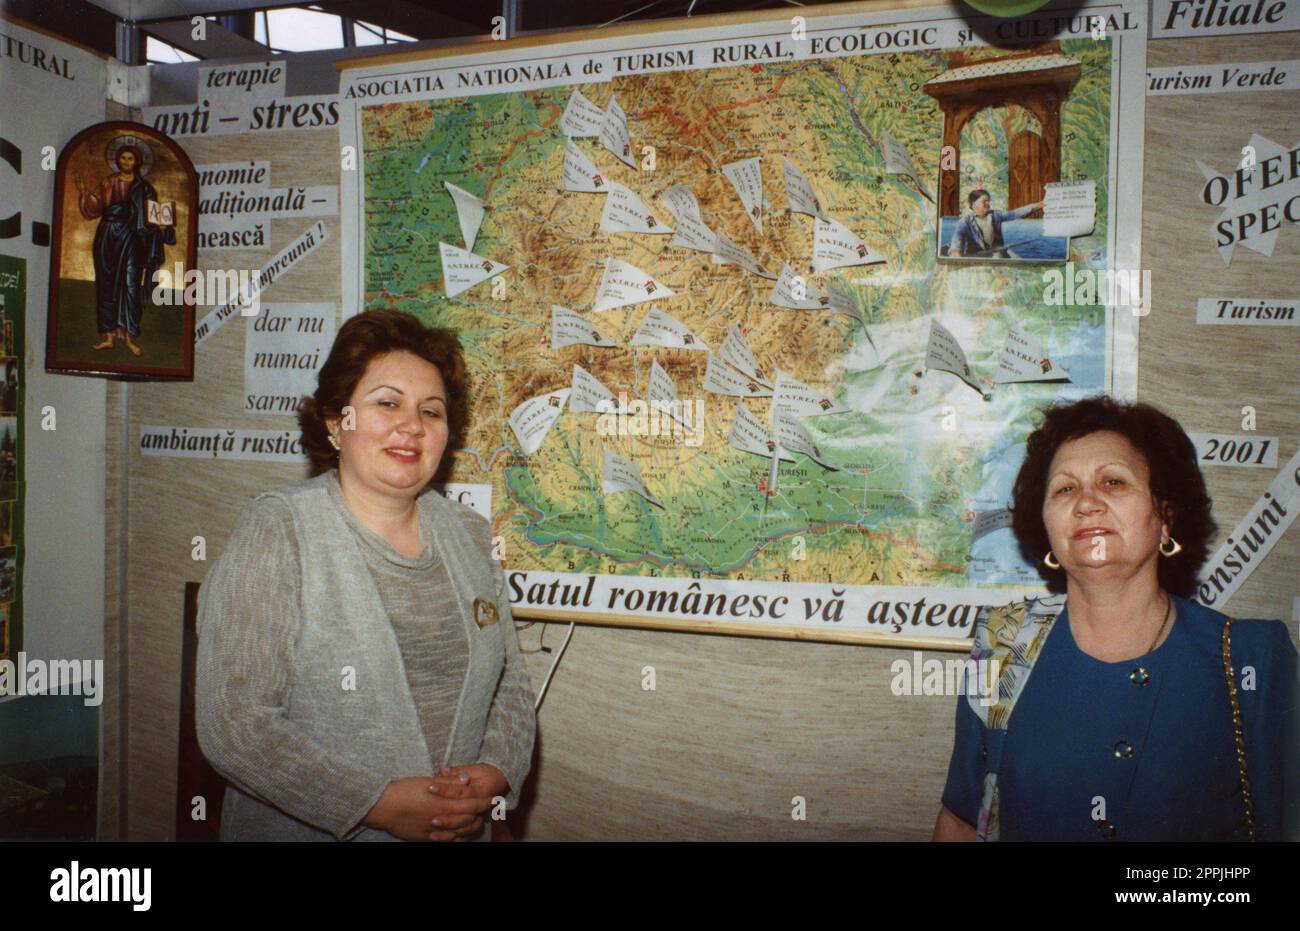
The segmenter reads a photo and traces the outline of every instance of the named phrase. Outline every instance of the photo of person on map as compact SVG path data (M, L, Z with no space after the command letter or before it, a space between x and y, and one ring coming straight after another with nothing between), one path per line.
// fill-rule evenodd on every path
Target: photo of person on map
M1058 42L1048 42L1032 50L987 56L960 51L945 55L946 68L925 82L924 90L943 113L939 195L936 222L936 249L939 259L997 261L1066 262L1070 255L1070 236L1059 235L1043 214L1048 191L1062 181L1064 150L1076 134L1063 129L1064 115L1083 73L1081 59L1064 53ZM1084 166L1070 165L1076 173Z
M1011 258L1016 256L1006 248L1002 228L1004 222L1022 218L1044 206L1042 201L1005 211L991 209L989 192L978 186L968 194L968 203L970 210L957 222L947 253L949 257L972 257Z

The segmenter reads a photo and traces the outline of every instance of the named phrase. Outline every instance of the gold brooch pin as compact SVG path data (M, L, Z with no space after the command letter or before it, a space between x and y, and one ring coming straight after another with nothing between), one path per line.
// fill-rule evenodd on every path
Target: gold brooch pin
M499 618L499 612L495 603L481 598L475 597L473 604L475 624L481 629L496 623Z

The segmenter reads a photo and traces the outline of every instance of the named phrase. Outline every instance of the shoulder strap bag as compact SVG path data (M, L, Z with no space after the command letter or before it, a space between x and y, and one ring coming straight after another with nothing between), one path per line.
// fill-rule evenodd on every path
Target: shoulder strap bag
M1230 631L1234 620L1229 618L1222 629L1221 644L1224 673L1230 702L1235 742L1249 841L1254 843L1256 839L1253 801L1248 776L1242 721L1235 675L1231 661Z

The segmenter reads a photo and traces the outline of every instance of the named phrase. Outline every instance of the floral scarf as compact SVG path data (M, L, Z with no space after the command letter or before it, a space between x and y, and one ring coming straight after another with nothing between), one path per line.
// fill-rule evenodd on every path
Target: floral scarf
M987 613L975 622L974 643L970 656L974 663L968 664L967 701L988 730L1006 730L1017 700L1022 693L1038 657L1057 618L1065 606L1065 597L1058 594L987 609ZM978 841L996 841L999 837L999 799L998 778L1002 742L997 742L984 781L976 828ZM992 661L997 663L998 675L996 701L988 703L988 689L978 689L968 678L978 669L987 669Z

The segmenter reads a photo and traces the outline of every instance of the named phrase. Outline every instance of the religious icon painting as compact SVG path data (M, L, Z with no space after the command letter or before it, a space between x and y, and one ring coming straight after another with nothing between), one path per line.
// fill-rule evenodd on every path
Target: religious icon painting
M125 379L193 380L195 297L185 275L196 268L198 213L198 182L191 160L175 142L147 125L120 121L97 124L82 131L65 146L57 161L45 368L52 372L114 376Z

